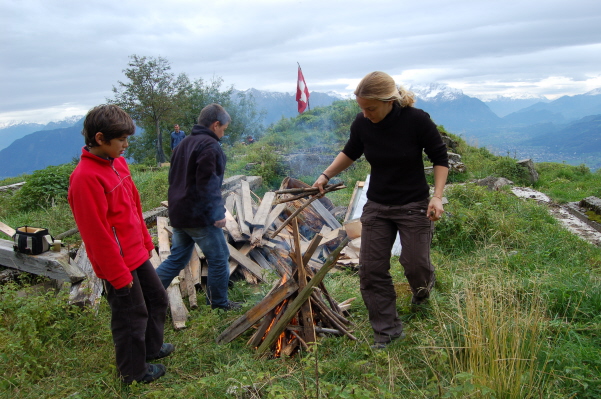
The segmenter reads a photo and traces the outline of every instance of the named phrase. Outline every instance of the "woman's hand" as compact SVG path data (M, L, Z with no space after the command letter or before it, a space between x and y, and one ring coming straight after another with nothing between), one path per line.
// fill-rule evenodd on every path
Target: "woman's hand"
M427 215L430 220L434 222L440 220L444 211L442 204L442 199L438 197L432 197L429 203L427 211Z
M316 187L319 188L321 194L322 193L323 195L324 191L324 187L329 181L328 177L327 179L322 173L313 184L312 187Z

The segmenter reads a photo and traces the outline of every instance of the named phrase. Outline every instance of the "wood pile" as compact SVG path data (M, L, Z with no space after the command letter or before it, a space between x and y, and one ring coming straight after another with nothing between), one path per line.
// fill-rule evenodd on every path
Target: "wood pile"
M358 249L348 245L347 230L353 238L353 223L345 223L344 228L333 215L334 206L329 199L299 180L288 178L284 179L279 190L267 192L260 199L251 189L260 185L260 179L236 175L223 183L227 222L224 230L230 249L230 276L240 278L252 284L263 282L273 283L273 289L261 302L245 315L246 319L233 333L230 327L219 337L218 342L229 342L259 322L258 329L250 343L264 351L273 347L273 332L269 335L268 324L282 323L295 306L299 306L300 317L293 317L282 326L286 333L286 339L280 331L275 341L286 342L284 353L289 353L315 340L315 336L329 333L353 337L344 313L349 303L338 304L329 294L322 281L327 271L346 258L354 262L358 261ZM70 259L66 250L34 256L15 254L7 242L6 256L19 257L19 267L14 267L14 260L6 261L15 268L72 283L69 302L81 306L98 306L104 287L93 271L86 253L85 245L81 244L74 259ZM172 321L175 329L185 328L189 309L197 308L205 285L208 267L201 249L196 247L195 254L180 275L168 289ZM156 268L170 253L171 228L166 217L168 204L165 200L164 206L144 214L146 222L156 221L158 247L150 260ZM326 186L327 193L345 188L342 184ZM3 224L3 232L9 235L13 230ZM63 235L75 234L77 230L73 229Z
M318 195L318 191L295 179L285 178L279 191L268 191L261 199L251 190L248 182L242 180L239 186L230 191L225 198L226 210L226 225L224 229L227 239L230 252L230 275L234 278L241 278L252 284L271 281L280 278L291 278L293 274L291 254L293 250L293 239L297 240L300 253L306 253L311 244L311 256L304 263L315 270L322 268L325 259L342 241L347 236L341 225L327 209L334 209L330 200ZM172 283L168 290L174 328L180 329L185 327L188 312L184 301L187 297L190 308L198 307L197 288L204 292L208 266L201 249L196 245L196 251L189 264ZM170 253L169 237L171 230L167 218L157 217L158 255L151 260L156 268ZM342 184L328 187L328 192L344 188ZM293 223L298 231L297 235L293 235ZM168 206L167 201L162 204Z

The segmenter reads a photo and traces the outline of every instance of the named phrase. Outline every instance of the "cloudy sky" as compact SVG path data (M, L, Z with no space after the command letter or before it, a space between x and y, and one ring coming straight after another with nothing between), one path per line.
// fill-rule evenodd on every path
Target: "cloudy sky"
M4 0L0 5L0 125L10 121L46 122L85 112L112 95L111 89L123 76L130 55L164 57L170 62L174 73L186 73L191 79L221 77L226 85L242 90L252 88L293 93L296 88L297 61L302 66L309 90L351 93L359 80L368 72L381 70L393 75L398 82L443 83L483 99L492 96L545 96L550 99L565 95L580 94L601 87L601 0L421 0L417 1L397 0L299 0L135 0Z

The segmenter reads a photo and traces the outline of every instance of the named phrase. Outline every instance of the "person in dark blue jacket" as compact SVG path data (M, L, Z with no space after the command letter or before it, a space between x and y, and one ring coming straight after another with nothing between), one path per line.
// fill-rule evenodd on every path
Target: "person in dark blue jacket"
M173 229L171 253L168 257L157 269L157 273L165 288L169 286L172 280L185 268L191 257L196 242L202 250L208 263L207 292L207 304L214 308L227 309L240 308L240 304L228 301L229 262L229 250L222 229L225 225L225 208L221 193L226 163L226 157L219 143L232 118L221 105L213 103L202 109L189 137L176 147L171 157L168 197L170 223Z
M172 152L174 149L186 136L185 132L181 130L178 124L177 124L175 125L174 126L174 130L171 134L171 142L170 144Z

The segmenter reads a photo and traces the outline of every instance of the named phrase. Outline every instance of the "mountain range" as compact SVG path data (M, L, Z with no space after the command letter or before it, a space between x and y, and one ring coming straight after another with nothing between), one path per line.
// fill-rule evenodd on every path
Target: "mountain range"
M478 147L486 146L493 153L521 158L531 158L536 162L563 162L576 165L583 164L594 170L601 167L601 88L580 95L564 96L552 101L532 98L516 99L501 97L485 101L465 95L462 91L440 84L433 83L428 85L412 85L407 88L414 92L417 99L416 106L428 112L436 123L444 126L447 131L462 137L471 145ZM73 117L66 120L45 125L31 124L21 124L0 128L0 179L34 171L48 166L69 162L78 155L83 144L81 133L83 117ZM281 119L298 116L295 94L270 92L251 89L244 92L254 97L257 109L265 111L264 122L267 126ZM344 98L332 93L311 92L310 108L326 106Z

